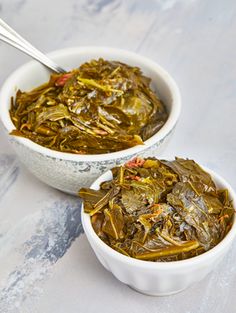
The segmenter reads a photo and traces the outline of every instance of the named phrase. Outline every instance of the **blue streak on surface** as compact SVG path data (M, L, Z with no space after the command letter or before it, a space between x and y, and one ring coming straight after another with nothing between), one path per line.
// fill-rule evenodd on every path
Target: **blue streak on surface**
M44 259L48 260L52 263L54 263L64 255L69 248L71 244L83 231L81 220L81 202L78 198L66 195L67 199L63 201L56 201L51 207L47 209L38 223L37 230L30 240L26 242L26 246L30 247L30 249L26 255L26 259L34 258L43 260Z
M6 154L2 154L1 156L0 154L0 201L14 183L16 180L19 174L19 167L18 163L13 155Z
M11 231L10 237L19 236L19 245L16 251L14 244L12 254L19 257L19 263L9 271L4 287L0 291L0 312L9 313L18 313L18 306L25 301L25 298L37 294L37 282L42 281L46 278L51 268L68 250L75 239L83 233L81 222L81 199L63 194L57 196L58 201L51 200L44 203L44 208L24 218L16 228ZM30 233L26 232L26 235L24 239L24 229L29 228Z

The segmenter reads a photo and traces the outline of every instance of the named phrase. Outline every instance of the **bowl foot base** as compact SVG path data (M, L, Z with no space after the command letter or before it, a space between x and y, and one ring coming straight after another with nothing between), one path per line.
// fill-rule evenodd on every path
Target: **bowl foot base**
M132 286L128 285L128 287L129 287L133 290L142 294L149 296L157 296L161 297L164 296L168 296L176 294L181 292L185 290L187 288L183 288L172 292L162 293L157 292L153 291L144 291L136 288Z

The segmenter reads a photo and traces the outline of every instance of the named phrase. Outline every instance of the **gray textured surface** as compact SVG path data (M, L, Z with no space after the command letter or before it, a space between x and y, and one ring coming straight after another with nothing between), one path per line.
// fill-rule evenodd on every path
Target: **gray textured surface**
M131 0L127 1L113 0L70 0L66 1L0 0L0 15L33 43L44 51L78 45L107 45L132 50L149 57L161 64L174 76L181 89L183 101L183 112L175 134L168 148L163 156L171 157L175 155L191 157L220 173L236 188L236 128L235 123L236 109L235 102L236 72L235 43L236 23L236 3L232 0L178 0ZM182 293L177 295L163 298L155 298L141 295L133 291L116 280L98 263L85 238L81 232L79 210L79 205L76 199L65 195L48 187L33 177L16 159L5 138L0 136L0 312L40 313L117 312L202 313L234 313L236 309L236 264L236 244L219 268L203 281ZM0 42L0 64L1 72L0 83L2 83L9 73L29 58Z

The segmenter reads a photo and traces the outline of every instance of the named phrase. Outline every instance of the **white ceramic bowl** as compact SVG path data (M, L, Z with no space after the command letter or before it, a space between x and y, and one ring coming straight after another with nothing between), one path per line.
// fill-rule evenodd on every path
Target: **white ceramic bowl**
M200 281L216 267L228 251L233 240L236 236L236 218L234 217L233 225L231 229L224 239L215 247L201 255L185 260L169 262L153 262L140 260L128 257L114 250L103 242L97 235L93 229L89 215L83 212L83 205L82 207L82 222L84 230L89 242L101 264L119 280L134 289L142 293L149 295L161 296L174 294L183 290L190 286L194 283ZM233 201L234 205L236 204L236 195L229 184L221 177L212 171L205 169L210 174L219 188L228 188L230 197ZM108 171L97 179L91 186L92 189L98 190L101 182L112 179L112 172Z
M79 155L55 151L41 146L26 138L9 136L11 142L16 152L21 160L34 175L44 182L56 188L75 195L81 186L88 186L100 175L105 171L117 165L122 163L138 154L144 157L158 155L165 145L173 131L180 114L180 94L177 85L167 72L154 62L146 58L131 52L112 48L100 47L79 47L61 50L50 53L49 56L62 66L68 69L75 68L86 61L96 58L102 57L109 60L117 60L140 67L145 75L149 76L152 80L152 87L156 90L168 109L169 115L168 119L164 126L153 136L145 141L145 145L141 145L117 152L97 155ZM10 98L15 95L17 89L25 90L29 90L47 81L49 77L49 71L43 66L35 61L31 61L18 69L10 75L3 85L0 91L0 114L5 130L7 134L15 128L12 122L9 114Z

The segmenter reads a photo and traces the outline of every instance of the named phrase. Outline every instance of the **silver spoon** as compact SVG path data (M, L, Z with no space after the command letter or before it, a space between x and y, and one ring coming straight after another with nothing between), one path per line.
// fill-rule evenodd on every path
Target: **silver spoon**
M6 23L1 19L0 20L0 40L1 40L14 47L20 50L38 61L53 71L59 73L63 73L67 72L63 68L59 66L53 61L40 51L33 46L26 40L22 37Z

